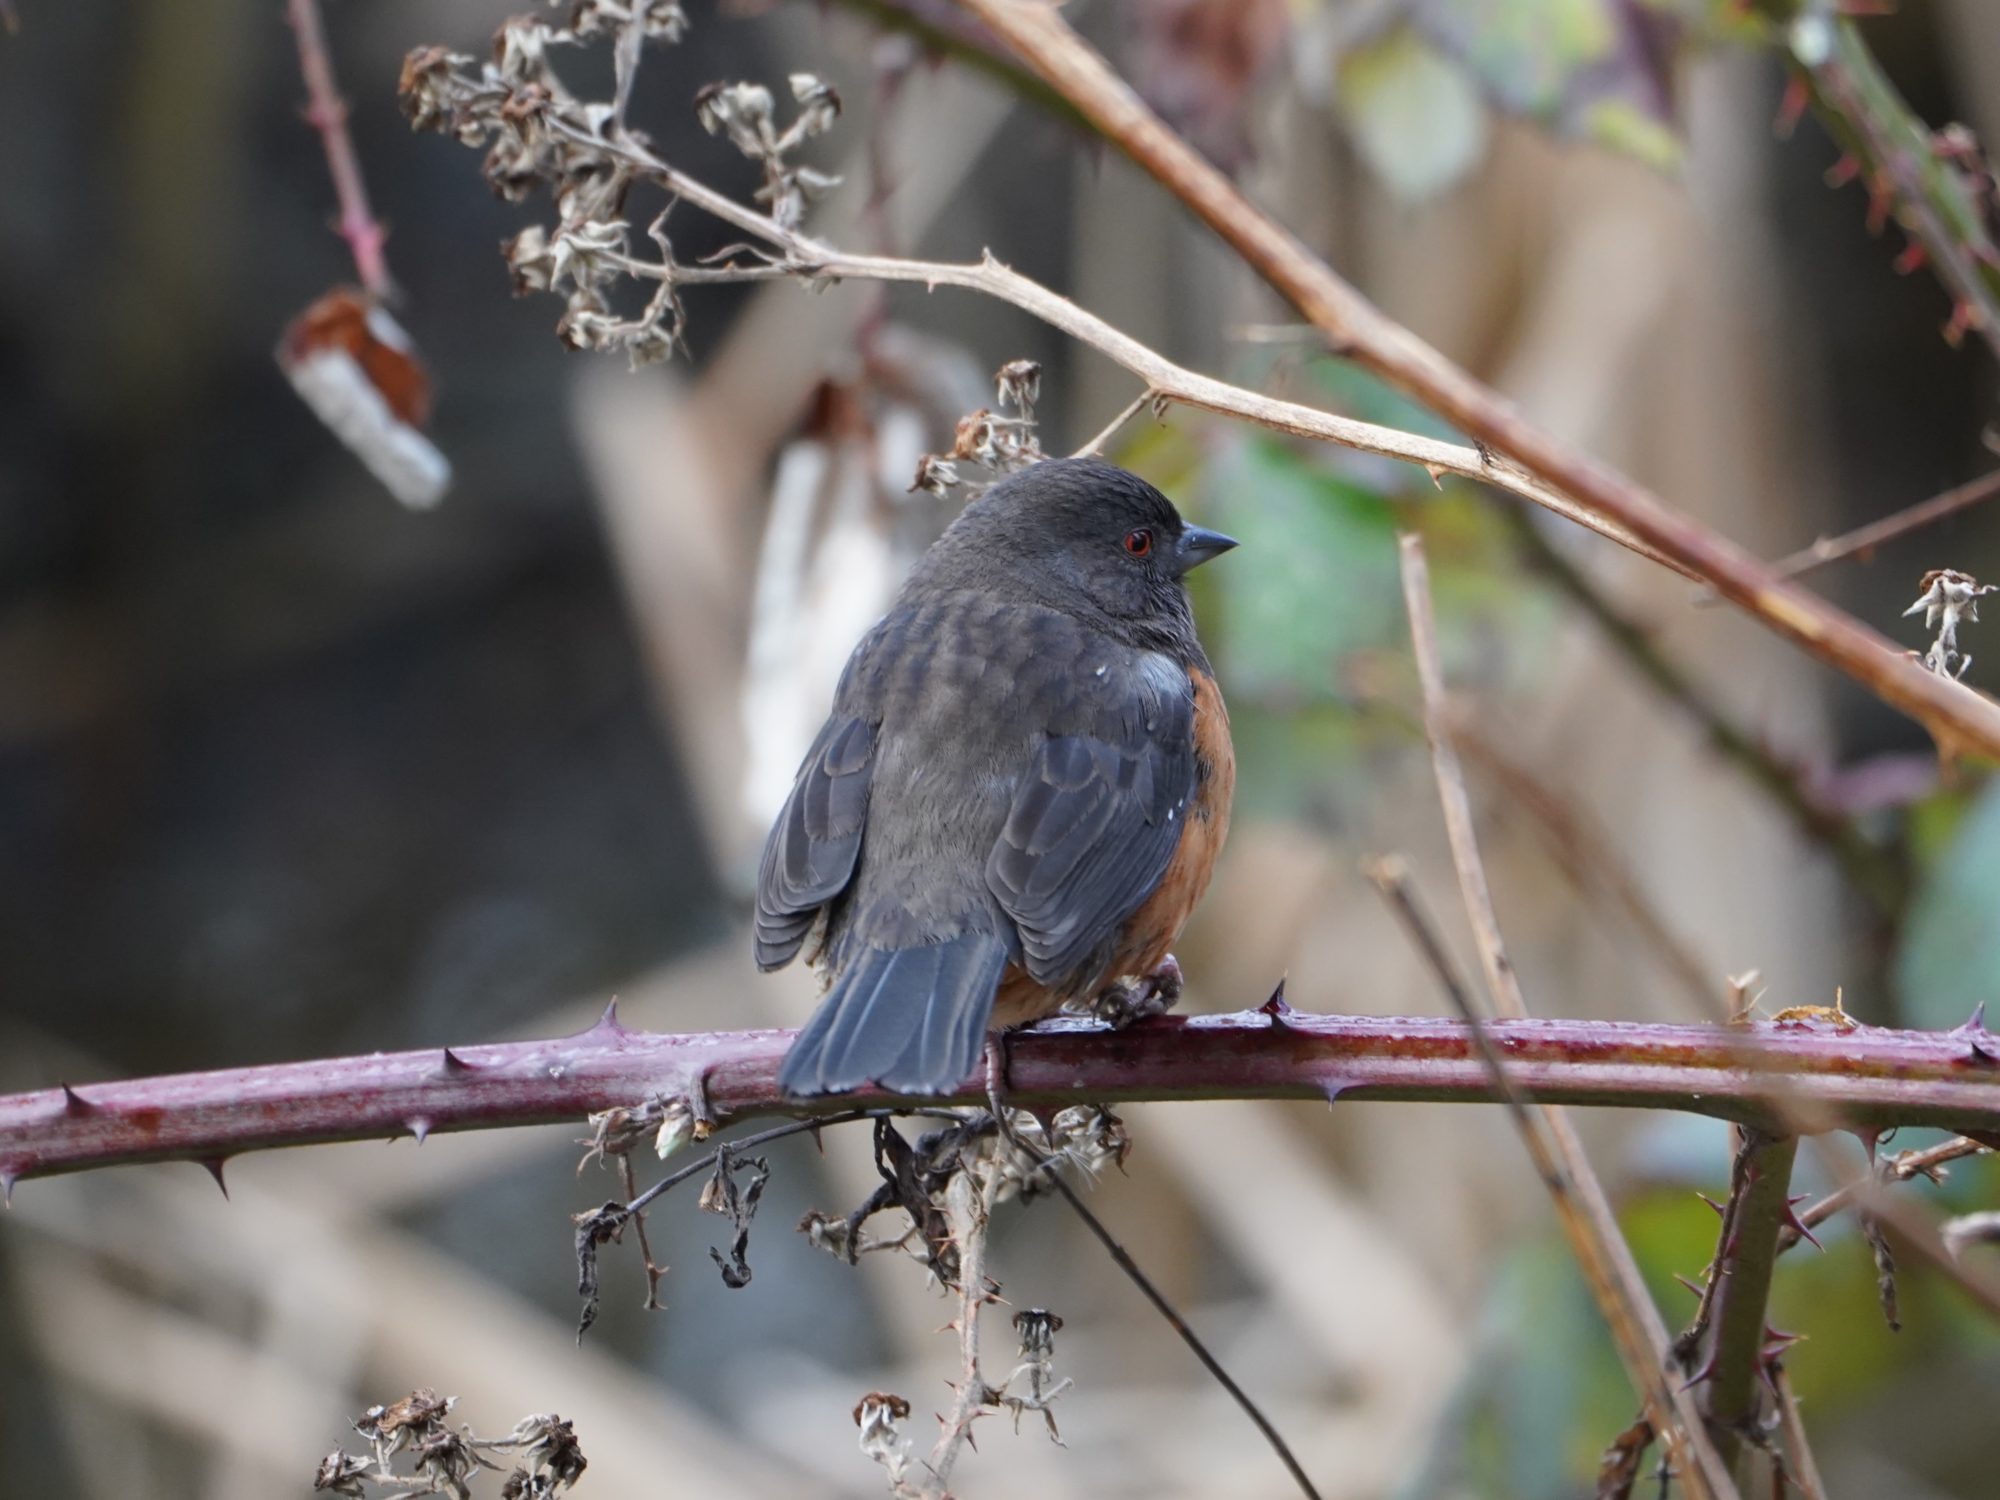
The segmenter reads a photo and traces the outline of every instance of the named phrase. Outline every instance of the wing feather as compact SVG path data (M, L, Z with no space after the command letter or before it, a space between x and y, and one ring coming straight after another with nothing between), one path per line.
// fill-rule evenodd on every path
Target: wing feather
M804 759L792 791L767 840L760 867L756 901L755 956L761 970L782 967L797 954L821 909L844 891L854 875L866 822L876 727L866 720L837 714L826 723Z
M1192 690L1160 692L1158 671L1138 671L1106 685L1107 696L1090 705L1087 732L1051 735L1040 747L987 863L987 885L1020 931L1023 964L1036 982L1065 990L1099 976L1084 971L1105 960L1123 924L1144 904L1167 871L1182 832L1180 820L1196 784Z

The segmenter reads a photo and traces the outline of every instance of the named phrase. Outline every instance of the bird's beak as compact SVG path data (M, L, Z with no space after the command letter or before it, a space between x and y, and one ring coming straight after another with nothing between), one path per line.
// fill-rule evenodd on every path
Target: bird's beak
M1182 531L1176 551L1177 573L1184 574L1203 563L1236 547L1238 543L1235 539L1216 531L1188 524Z

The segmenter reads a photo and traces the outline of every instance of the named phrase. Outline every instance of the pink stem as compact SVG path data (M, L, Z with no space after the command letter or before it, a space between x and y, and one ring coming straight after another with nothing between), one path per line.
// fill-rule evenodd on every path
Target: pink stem
M385 231L372 214L360 166L347 130L347 105L338 91L324 35L318 0L288 0L289 19L296 35L301 71L310 98L305 118L320 133L340 208L338 231L349 246L362 285L373 297L386 297L393 287L384 256Z
M845 1108L850 1099L786 1100L775 1077L793 1033L777 1030L679 1035L630 1032L610 1013L592 1029L568 1038L324 1060L54 1089L0 1098L0 1187L23 1177L175 1158L216 1163L242 1150L580 1120L590 1112L657 1099L688 1100L698 1119L728 1120L778 1113L809 1115ZM1727 1118L1776 1132L1805 1111L1856 1129L1921 1124L1988 1136L2000 1128L2000 1039L1970 1025L1948 1034L1776 1023L1723 1027L1575 1020L1490 1022L1487 1036L1507 1059L1509 1079L1531 1099L1553 1103L1672 1109ZM1160 1019L1115 1033L1088 1022L1052 1022L1010 1040L1009 1095L1023 1105L1226 1097L1495 1102L1491 1073L1462 1023L1433 1019L1326 1016L1293 1011L1278 999L1257 1012ZM984 1102L984 1080L968 1080L953 1102Z

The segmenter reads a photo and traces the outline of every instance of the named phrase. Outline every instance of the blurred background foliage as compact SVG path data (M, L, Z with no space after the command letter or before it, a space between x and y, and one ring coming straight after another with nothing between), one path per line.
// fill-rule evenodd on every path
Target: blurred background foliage
M297 401L270 358L287 319L348 273L279 0L52 6L21 0L0 64L0 1086L472 1040L579 1024L615 990L633 1022L677 1030L797 1021L810 983L748 976L741 880L769 810L744 757L785 764L855 634L947 510L902 484L1004 359L1041 360L1048 449L1075 447L1134 394L1120 375L1005 308L912 290L697 289L689 361L635 375L557 347L552 301L510 302L495 244L549 211L495 203L462 148L406 132L392 95L400 55L433 40L477 53L504 10L483 0L329 6L331 41L410 328L441 388L434 433L458 479L436 513L399 511ZM1415 525L1430 545L1448 667L1482 746L1471 767L1504 923L1541 1013L1713 1017L1727 973L1760 968L1773 1006L1832 1000L1870 1022L1948 1027L2000 988L2000 797L1975 769L1942 783L1919 731L1646 564L1404 467L1174 413L1127 423L1112 452L1247 546L1198 578L1198 609L1231 702L1244 778L1231 854L1183 953L1197 1008L1256 1004L1286 972L1295 1005L1430 1013L1438 1001L1354 870L1364 853L1406 851L1439 910L1451 905L1396 581L1394 531ZM1865 192L1826 184L1840 150L1812 123L1780 139L1789 34L1736 0L1098 0L1078 18L1174 122L1393 313L1560 431L1767 556L1888 513L1991 466L1992 354L1939 338L1951 305L1929 274L1894 275L1901 234L1869 235ZM606 1197L555 1132L328 1150L236 1163L231 1206L182 1168L27 1184L0 1230L0 1492L99 1497L297 1493L354 1411L422 1382L457 1393L483 1431L550 1408L576 1420L598 1494L874 1494L846 1412L872 1386L942 1400L944 1313L908 1266L838 1267L785 1233L804 1206L847 1207L867 1190L861 1140L782 1146L743 1293L718 1285L691 1202L655 1218L669 1311L642 1317L638 1271L624 1262L589 1346L572 1348L568 1212ZM1635 1405L1514 1142L1487 1111L1221 1104L1133 1110L1138 1155L1097 1205L1262 1398L1332 1496L1578 1496ZM825 73L850 105L822 158L849 186L809 222L849 245L969 259L985 247L1180 360L1262 389L1427 433L1436 421L1327 355L1148 184L987 55L950 6L693 4L690 37L643 68L635 114L677 165L747 195L745 165L698 129L688 100L708 80ZM1067 1220L1036 1206L1001 1225L998 1269L1011 1301L1061 1311L1065 1450L996 1433L962 1475L964 1494L1286 1494L1277 1466ZM1809 1336L1788 1359L1834 1497L1990 1495L1995 1333L1945 1282L1906 1270L1899 1334L1884 1326L1867 1245L1840 1219L1780 1265L1773 1321ZM1730 1145L1712 1122L1601 1115L1589 1137L1670 1324L1710 1254ZM1989 0L1912 0L1861 32L1918 118L2000 134L2000 33ZM1995 571L1995 519L1976 511L1814 579L1875 627L1922 645L1900 613L1927 567ZM812 544L769 620L749 605L788 494ZM2000 1177L1985 1159L1912 1191L1961 1212L1993 1203ZM674 235L688 261L730 238L686 215ZM1990 690L1999 656L1968 626L1971 683ZM1853 860L1889 874L1864 898Z

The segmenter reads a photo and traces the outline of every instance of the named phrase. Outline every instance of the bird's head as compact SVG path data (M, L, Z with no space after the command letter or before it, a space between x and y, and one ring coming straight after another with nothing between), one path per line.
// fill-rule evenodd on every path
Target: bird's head
M1134 474L1095 458L1042 461L1003 479L970 504L935 546L924 570L939 582L984 590L1003 587L1008 594L1069 613L1100 619L1150 645L1155 634L1192 631L1183 580L1188 571L1238 545L1232 537L1186 522L1166 496Z

